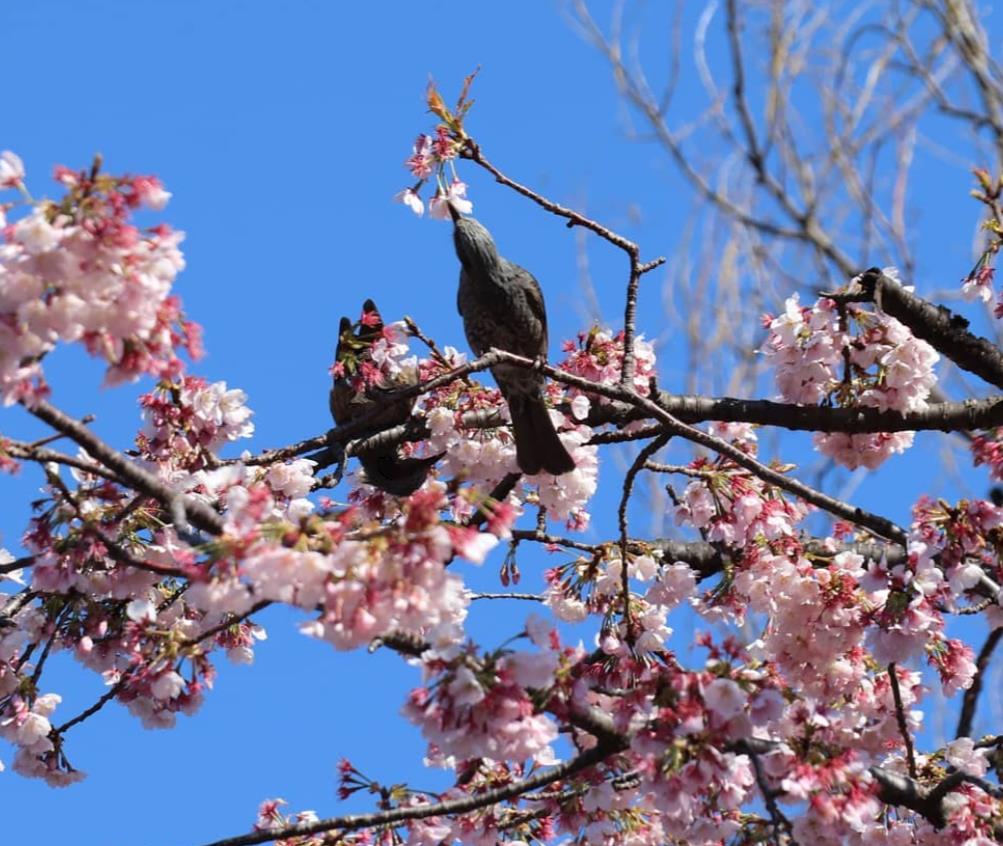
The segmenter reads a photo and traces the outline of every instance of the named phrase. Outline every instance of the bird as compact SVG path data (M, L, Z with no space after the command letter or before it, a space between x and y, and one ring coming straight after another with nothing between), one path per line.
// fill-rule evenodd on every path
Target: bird
M372 348L385 331L380 313L371 299L364 301L362 318L356 326L348 317L341 317L335 360L334 376L329 398L329 406L335 425L342 425L372 414L367 423L373 433L405 423L410 417L416 398L395 399L395 394L414 383L412 379L405 378L388 386L380 386L366 379L363 372L372 361ZM368 482L378 488L395 496L404 497L413 493L424 484L430 469L442 454L422 458L400 457L395 443L386 446L360 452L358 456Z
M545 360L548 348L547 319L541 286L530 272L501 256L489 231L473 217L462 215L450 204L449 209L454 225L454 246L461 265L457 302L468 343L475 354L481 355L494 348L536 360ZM543 396L544 377L538 370L502 363L490 368L509 407L516 449L517 464L524 474L533 475L543 471L556 476L573 471L576 465L557 434Z

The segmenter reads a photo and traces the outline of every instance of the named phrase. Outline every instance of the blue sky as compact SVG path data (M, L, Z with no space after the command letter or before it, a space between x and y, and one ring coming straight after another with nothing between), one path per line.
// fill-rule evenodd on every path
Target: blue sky
M326 430L328 373L340 314L356 315L363 298L371 295L390 319L409 314L440 343L465 347L455 303L456 266L447 225L415 218L389 199L410 180L402 165L415 135L432 127L422 96L430 72L451 101L463 76L481 65L469 128L498 167L560 201L584 208L642 244L645 256L673 253L691 201L660 149L624 138L621 104L603 59L575 33L560 2L453 3L193 2L42 0L0 7L0 30L8 76L1 147L21 154L35 195L55 192L48 176L53 163L82 167L100 150L110 172L158 173L175 196L162 217L189 234L184 246L188 267L176 285L190 315L205 326L208 355L195 372L247 390L257 429L253 450L283 444ZM270 633L252 669L225 666L201 713L170 732L147 732L115 704L71 734L67 751L75 765L91 774L84 783L59 792L9 773L0 776L6 808L5 833L9 841L160 845L200 843L250 828L258 801L276 795L326 816L355 807L335 800L337 759L346 756L373 778L430 785L436 780L421 773L422 739L397 714L418 675L392 655L342 654L296 633L293 616L278 610L262 618ZM560 340L587 326L592 314L577 281L575 237L562 223L465 167L476 215L492 229L507 256L532 269L545 288L554 356ZM966 161L937 159L917 178L923 203L917 225L947 248L925 250L923 269L931 286L952 285L966 270L976 209L967 199ZM46 363L55 404L77 415L96 413L95 429L110 442L126 447L139 424L136 397L149 383L102 391L100 369L76 350L61 350ZM899 521L907 518L905 501L888 501L891 490L947 489L925 474L922 454L862 481L859 498ZM16 480L3 479L0 542L16 552L39 476L27 467ZM625 261L607 245L590 243L588 254L601 308L610 322L619 316ZM101 693L100 680L64 661L54 663L50 688L65 695L59 715L75 713ZM515 633L524 608L476 613L470 630L489 646ZM654 275L642 294L640 329L659 334L663 277ZM17 408L0 410L0 432L15 437L34 437L39 429ZM613 494L607 489L594 505L596 537L615 526ZM682 383L670 346L661 351L661 385L670 390ZM529 591L537 584L544 554L528 552L520 561ZM472 577L481 585L494 585L499 556ZM962 473L976 494L984 493L985 477Z

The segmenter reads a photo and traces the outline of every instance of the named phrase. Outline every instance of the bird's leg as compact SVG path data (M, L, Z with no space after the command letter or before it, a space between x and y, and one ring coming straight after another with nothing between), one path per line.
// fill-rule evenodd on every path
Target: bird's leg
M534 357L532 367L531 369L539 373L543 371L543 368L547 365L546 354Z

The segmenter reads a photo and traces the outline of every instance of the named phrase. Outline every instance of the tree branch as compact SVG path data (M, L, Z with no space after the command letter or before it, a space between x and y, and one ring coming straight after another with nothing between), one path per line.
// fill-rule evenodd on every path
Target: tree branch
M955 735L956 738L967 737L971 735L976 710L983 685L984 679L992 654L1003 637L1003 628L996 628L991 631L978 654L976 662L976 673L970 687L965 690Z
M271 841L332 831L345 832L437 816L457 815L491 806L524 793L569 777L592 767L623 748L601 743L582 753L570 761L546 770L528 778L466 797L427 805L403 807L373 813L349 815L296 824L216 841L206 846L250 846Z

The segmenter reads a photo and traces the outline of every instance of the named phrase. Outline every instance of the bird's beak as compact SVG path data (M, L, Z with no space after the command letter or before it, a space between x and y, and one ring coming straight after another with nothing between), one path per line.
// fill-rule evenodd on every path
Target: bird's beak
M455 223L462 219L462 215L458 212L451 201L447 201L447 206L451 217L454 223Z

